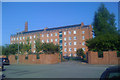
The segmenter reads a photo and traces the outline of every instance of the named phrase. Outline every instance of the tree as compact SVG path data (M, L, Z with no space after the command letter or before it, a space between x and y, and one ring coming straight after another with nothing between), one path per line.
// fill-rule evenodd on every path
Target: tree
M79 50L78 48L76 52L77 56L81 57L82 56L83 58L85 54L84 53L83 49L81 47Z
M43 50L42 49L42 42L41 44L40 39L37 39L35 44L36 46L36 52L39 53L39 51Z
M96 37L92 39L87 40L86 43L87 48L88 46L89 51L107 51L111 50L114 51L112 50L120 51L120 44L119 46L120 42L120 36L119 35L109 34L104 34L106 35L101 35Z
M43 43L42 45L42 49L44 53L50 54L53 53L51 54L58 53L60 52L60 48L59 45L55 45L52 43Z
M93 24L93 28L95 36L103 35L109 33L113 33L114 34L115 33L116 35L117 30L115 29L118 29L114 26L116 26L115 20L115 16L112 12L112 14L108 13L110 12L106 9L108 8L105 8L104 4L101 4L97 12L95 12L94 20Z

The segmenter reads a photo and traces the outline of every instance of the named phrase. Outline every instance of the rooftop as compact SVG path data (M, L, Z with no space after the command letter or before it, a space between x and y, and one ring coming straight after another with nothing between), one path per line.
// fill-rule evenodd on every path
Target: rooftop
M81 24L77 24L75 25L71 25L59 27L51 28L47 28L46 31L48 31L55 30L68 28L79 27L81 26ZM45 30L43 29L39 29L41 30L36 30L25 32L20 33L22 32L18 33L20 34L26 34L30 33L41 32ZM87 25L83 26L80 28L85 28L89 26ZM10 36L15 36L17 34L13 34Z

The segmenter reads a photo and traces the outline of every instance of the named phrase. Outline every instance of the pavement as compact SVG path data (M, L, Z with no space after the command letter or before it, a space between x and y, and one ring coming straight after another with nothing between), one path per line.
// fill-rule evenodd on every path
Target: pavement
M2 72L5 74L6 78L100 78L101 75L105 70L107 68L110 66L115 66L113 65L95 65L87 64L82 62L76 61L68 61L64 62L56 64L13 64L6 66L5 67L6 70Z

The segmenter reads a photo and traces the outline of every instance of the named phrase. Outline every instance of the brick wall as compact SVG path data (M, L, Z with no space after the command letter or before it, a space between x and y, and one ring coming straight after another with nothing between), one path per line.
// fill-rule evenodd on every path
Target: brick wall
M103 58L98 58L98 52L94 52L90 51L88 53L88 63L91 64L120 64L120 57L117 57L117 52L115 51L104 51L103 54Z
M25 55L19 55L19 64L55 64L61 62L61 57L60 59L59 54L41 54L39 55L40 59L37 59L37 56L33 54L29 55L28 54L28 59L25 59ZM15 59L15 55L9 55L9 57L8 57L10 61L10 64L17 64L17 60Z

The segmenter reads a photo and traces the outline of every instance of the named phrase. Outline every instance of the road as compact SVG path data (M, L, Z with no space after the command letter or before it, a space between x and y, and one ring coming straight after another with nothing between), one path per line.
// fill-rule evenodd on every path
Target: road
M84 64L80 62L72 61L67 61L69 62L64 62L57 64L12 64L8 66L5 66L6 70L2 72L6 75L6 78L99 78L100 76L107 67L112 66L114 65L98 65Z

